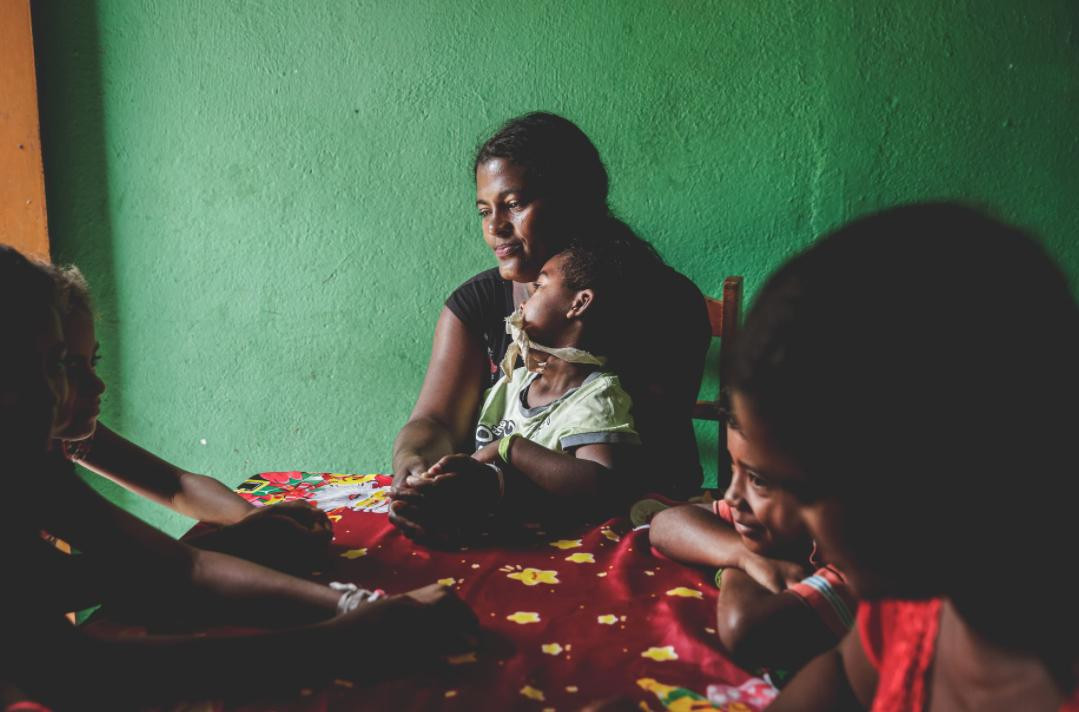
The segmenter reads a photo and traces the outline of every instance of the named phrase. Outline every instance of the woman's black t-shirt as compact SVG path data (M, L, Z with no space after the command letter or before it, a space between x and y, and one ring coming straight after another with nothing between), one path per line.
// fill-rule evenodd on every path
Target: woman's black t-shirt
M647 289L621 328L627 347L610 361L633 401L634 420L646 451L642 488L675 497L686 497L700 492L702 475L692 423L692 411L698 395L711 333L705 302L698 288L687 278L664 264L657 263L655 272L647 282ZM501 278L497 268L481 272L458 287L446 301L446 305L485 346L489 361L490 377L484 387L492 385L499 377L498 367L511 341L505 329L505 318L514 310L513 283Z

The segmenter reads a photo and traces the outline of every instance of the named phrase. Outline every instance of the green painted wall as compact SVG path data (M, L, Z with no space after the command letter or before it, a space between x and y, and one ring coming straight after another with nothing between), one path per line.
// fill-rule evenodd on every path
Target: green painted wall
M469 167L473 147L506 117L541 107L571 116L595 140L610 169L615 209L707 292L716 293L725 274L743 273L750 293L781 259L850 216L900 200L957 196L987 204L1007 218L1035 227L1073 275L1079 274L1079 4L1071 0L743 1L536 1L499 5L479 1L341 1L41 0L35 10L50 223L56 258L81 264L98 292L106 380L105 422L175 462L235 484L249 473L274 467L365 472L387 468L392 438L418 391L440 302L457 283L493 262L479 234ZM108 488L127 507L174 533L189 523Z

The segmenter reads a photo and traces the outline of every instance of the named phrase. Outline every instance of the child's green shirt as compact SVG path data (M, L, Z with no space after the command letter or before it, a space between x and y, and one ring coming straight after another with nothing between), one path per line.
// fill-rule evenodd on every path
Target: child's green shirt
M591 372L579 387L571 389L547 405L529 408L526 400L528 389L538 376L519 366L508 379L504 376L488 390L481 408L475 433L476 449L514 433L558 453L584 445L603 443L640 445L640 438L635 429L631 410L632 402L614 373L601 371Z

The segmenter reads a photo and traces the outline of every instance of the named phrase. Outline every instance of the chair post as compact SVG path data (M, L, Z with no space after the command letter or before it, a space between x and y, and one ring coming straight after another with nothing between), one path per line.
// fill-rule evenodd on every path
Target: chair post
M724 279L722 290L722 309L723 313L720 340L719 371L719 392L717 396L717 404L721 409L729 407L723 390L727 385L731 356L740 325L740 315L743 281L742 276L730 276ZM726 424L721 418L717 423L716 487L720 497L729 479L731 463L725 446L726 438Z

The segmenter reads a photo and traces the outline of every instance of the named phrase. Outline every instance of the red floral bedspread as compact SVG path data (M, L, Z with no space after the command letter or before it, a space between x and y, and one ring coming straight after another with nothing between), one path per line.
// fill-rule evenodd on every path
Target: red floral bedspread
M237 491L257 505L304 498L326 511L334 522L333 567L318 578L345 581L395 594L438 581L451 585L474 610L485 629L508 642L504 652L473 653L447 659L444 667L432 674L361 686L341 679L326 689L298 691L294 700L275 700L274 710L376 709L573 710L592 700L620 695L639 701L642 709L750 711L760 709L770 699L772 688L731 664L717 648L714 627L716 591L707 573L653 556L645 526L635 530L627 517L556 534L532 526L518 542L446 552L417 547L387 522L389 476L380 475L344 475L283 472L265 473L244 483Z

